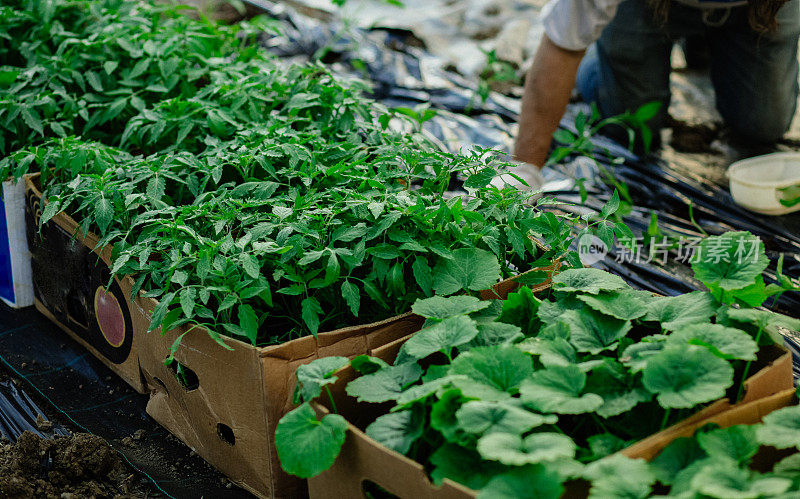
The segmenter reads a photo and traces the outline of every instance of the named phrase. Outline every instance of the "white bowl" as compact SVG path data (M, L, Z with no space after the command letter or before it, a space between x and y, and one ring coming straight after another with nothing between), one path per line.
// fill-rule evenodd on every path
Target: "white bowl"
M779 201L792 199L798 195L788 195L780 189L796 186L800 192L800 152L784 152L764 155L743 160L733 163L729 168L727 174L729 178L731 195L736 203L752 211L769 215L781 215L800 210L800 203L790 207L785 206Z

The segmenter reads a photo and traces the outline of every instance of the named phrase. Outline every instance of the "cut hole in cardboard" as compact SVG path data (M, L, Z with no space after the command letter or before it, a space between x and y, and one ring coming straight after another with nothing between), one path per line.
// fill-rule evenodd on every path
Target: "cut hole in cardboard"
M398 497L379 485L373 481L369 480L364 480L361 484L362 493L364 498L373 498L378 497L388 499L399 499Z
M153 381L156 382L167 396L169 396L169 393L167 388L163 381L157 377L153 377Z
M185 390L190 391L197 389L199 386L199 379L196 373L191 369L173 359L173 360L168 366L181 385Z
M226 443L232 446L235 445L235 436L233 431L231 427L222 423L217 423L217 432L220 438Z

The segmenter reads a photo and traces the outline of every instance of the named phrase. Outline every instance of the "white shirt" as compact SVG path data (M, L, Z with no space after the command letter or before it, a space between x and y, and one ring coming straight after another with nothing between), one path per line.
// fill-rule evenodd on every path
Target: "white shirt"
M567 50L584 50L599 38L603 30L615 16L618 5L624 0L550 0L541 11L541 20L548 38L556 45ZM746 0L676 0L681 3L698 8L725 8L746 5Z

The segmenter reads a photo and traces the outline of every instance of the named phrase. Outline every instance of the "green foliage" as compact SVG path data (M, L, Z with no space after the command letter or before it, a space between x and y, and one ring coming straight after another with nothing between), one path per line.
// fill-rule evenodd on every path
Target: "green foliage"
M274 344L307 334L379 320L404 312L419 298L460 293L471 294L568 253L571 237L566 219L544 211L524 193L492 187L488 180L508 169L487 149L456 155L443 152L418 133L399 133L385 127L384 116L420 124L434 116L431 109L392 112L362 96L365 86L357 81L342 83L321 65L292 66L273 60L254 44L259 25L222 26L183 14L187 7L115 0L81 0L69 3L36 0L10 2L0 18L5 34L0 43L7 65L0 69L0 153L0 175L17 177L38 170L45 197L42 224L63 210L80 221L82 230L99 234L101 246L112 244L113 274L135 278L134 292L158 299L150 330L200 326L222 345L226 335L257 345ZM467 196L443 196L455 175L466 179ZM500 341L507 331L487 330L486 341ZM541 252L531 236L544 239L552 250Z
M727 317L734 309L710 293L696 292L673 298L654 297L631 289L620 279L595 269L572 269L555 278L553 288L535 295L525 289L511 294L501 307L462 297L422 299L413 308L427 317L426 327L407 340L394 364L350 382L348 392L366 401L364 394L376 392L375 402L396 401L390 413L379 417L372 432L385 444L424 464L437 484L446 477L477 490L482 497L536 496L528 476L542 476L543 494L561 493L564 481L580 477L591 482L591 497L649 497L657 486L671 487L675 495L692 492L718 497L759 497L755 492L785 491L786 478L736 471L737 466L747 466L758 449L756 437L763 443L782 442L782 446L800 445L791 420L797 413L786 409L766 417L764 428L740 427L706 430L695 438L676 439L652 464L618 455L619 450L693 414L718 399L741 390L749 365L760 347L745 314L736 322ZM473 342L478 328L492 322L519 328L507 342L486 347ZM412 368L415 376L398 380L395 373ZM428 371L417 380L421 365ZM777 319L764 315L763 322Z
M342 416L335 414L328 414L318 421L314 409L306 403L289 412L279 423L275 435L275 441L278 448L278 456L283 468L294 475L305 478L317 475L331 466L337 457L344 442L346 434L347 422Z

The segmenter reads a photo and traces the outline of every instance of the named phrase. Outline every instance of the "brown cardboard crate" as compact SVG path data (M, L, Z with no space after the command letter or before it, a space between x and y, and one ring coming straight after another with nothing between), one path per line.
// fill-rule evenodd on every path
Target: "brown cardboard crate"
M181 328L153 338L140 352L142 371L152 394L146 410L150 415L235 482L260 496L295 497L306 493L305 481L286 474L280 466L274 444L274 433L280 418L293 408L292 397L296 381L295 370L300 365L324 356L386 355L380 352L392 349L422 326L422 317L409 313L379 322L296 339L279 345L257 348L233 339L224 340L235 349L231 352L220 347L207 335L200 331L184 337L174 358L197 375L198 387L188 390L163 363L170 345L185 329ZM497 294L508 294L508 280L497 285L505 287ZM149 309L139 315L147 318L156 302L151 300ZM549 287L549 280L536 288L541 289Z
M26 220L28 243L30 250L36 308L100 360L140 393L148 392L140 372L138 352L142 342L147 340L135 326L142 320L130 298L133 282L131 278L113 279L109 291L105 291L110 277L110 248L95 248L98 240L93 234L81 235L77 223L62 213L55 216L39 230L41 194L36 184L37 176L26 176Z
M421 499L426 498L466 499L476 497L476 491L447 479L438 487L431 482L422 465L403 455L381 445L366 435L359 427L363 427L378 414L371 413L366 404L358 405L354 398L346 395L344 386L357 375L349 365L337 373L338 379L331 389L338 409L348 420L348 432L340 454L330 469L307 481L311 499L364 498L364 484L374 483L401 498ZM709 422L715 417L721 420L733 411L746 412L743 407L773 407L775 400L784 400L790 393L794 393L791 354L781 347L768 347L759 352L759 370L745 381L746 392L741 403L732 405L726 400L719 400L693 416L637 443L620 452L631 457L652 458L672 440ZM393 361L406 337L376 350L375 355L389 362ZM584 482L574 481L565 484L566 491L563 497L586 497L588 490ZM328 412L328 408L322 403L314 402L318 417Z
M633 458L642 458L649 461L656 457L666 446L677 438L692 436L697 429L711 423L726 427L738 424L754 424L760 422L762 417L768 413L791 404L795 397L795 390L792 386L757 399L744 400L738 404L730 405L726 400L721 410L717 410L710 414L705 411L701 411L692 417L647 438L623 450L621 454Z
M51 300L43 301L36 307L142 393L151 393L146 411L158 422L240 486L262 497L289 497L305 494L305 482L287 474L280 468L273 442L274 431L280 418L295 406L291 402L295 381L295 371L298 366L320 357L337 355L351 357L362 354L374 354L377 348L406 337L420 328L424 319L409 313L375 323L345 328L266 347L255 347L232 338L223 339L234 350L226 350L214 342L203 329L197 329L183 338L175 354L176 361L191 373L188 385L178 380L173 370L163 365L169 348L186 327L163 333L147 333L156 300L139 297L129 300L133 281L128 277L115 280L122 292L114 294L121 306L130 312L131 322L129 330L134 346L120 364L111 362L76 330L71 317L63 318L66 305L58 306ZM70 243L48 248L51 258L58 260L66 244L73 252L96 254L102 261L105 272L109 272L111 248L94 249L98 239L93 235L80 233L77 222L61 212L43 226L43 234L57 233ZM31 216L31 237L38 237L39 206L41 195L37 185L38 174L26 178ZM490 294L503 297L517 287L512 278L497 284ZM78 258L68 266L74 273L86 272L86 258ZM546 288L558 264L548 268L549 278L535 289ZM96 291L97 285L81 292L84 300ZM38 278L47 279L44 268L40 265Z

